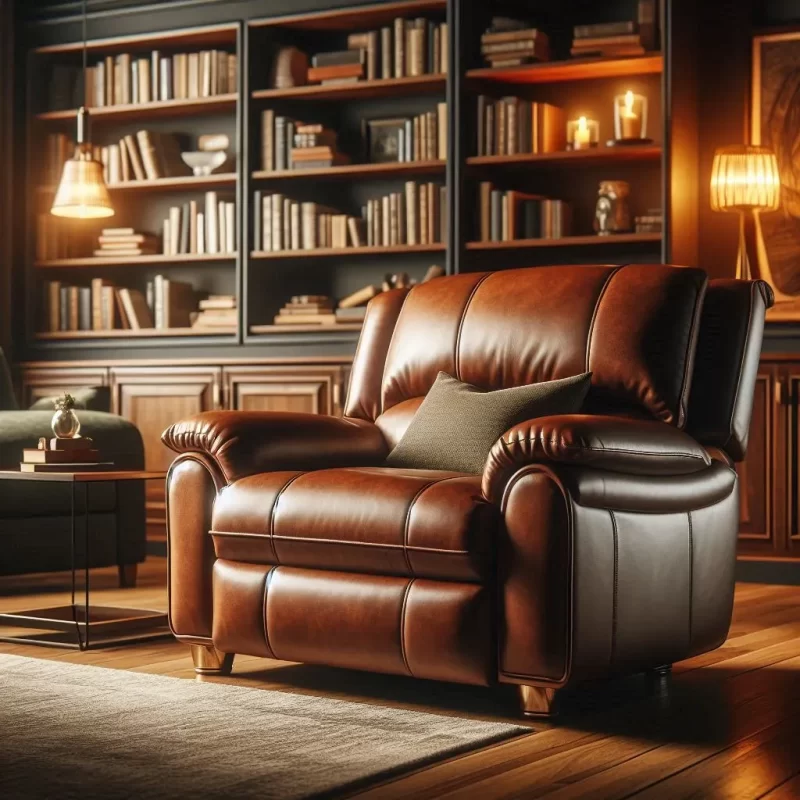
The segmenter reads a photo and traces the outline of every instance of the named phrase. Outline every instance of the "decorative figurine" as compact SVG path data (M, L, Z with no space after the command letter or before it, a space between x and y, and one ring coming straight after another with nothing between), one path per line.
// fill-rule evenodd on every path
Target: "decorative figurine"
M75 406L75 400L69 393L65 393L63 396L58 398L55 403L56 410L51 421L52 430L56 437L60 439L70 439L79 438L81 424L74 410Z
M631 226L630 221L630 215L627 198L630 190L627 182L619 180L606 180L600 182L595 213L594 228L597 234L602 236L629 231Z

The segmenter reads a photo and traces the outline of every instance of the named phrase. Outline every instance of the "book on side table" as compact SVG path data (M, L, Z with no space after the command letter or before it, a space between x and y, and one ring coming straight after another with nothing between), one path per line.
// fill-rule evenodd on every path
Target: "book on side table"
M99 460L100 452L94 448L92 439L79 437L70 439L53 438L49 440L41 437L37 448L24 448L23 453L23 459L20 465L20 471L25 473L36 472L83 472L109 470L114 468L114 462L104 462Z

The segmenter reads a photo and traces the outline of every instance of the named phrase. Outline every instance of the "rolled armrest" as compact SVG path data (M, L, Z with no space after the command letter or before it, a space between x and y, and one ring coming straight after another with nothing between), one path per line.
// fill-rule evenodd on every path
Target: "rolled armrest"
M311 470L335 467L379 465L387 455L388 446L379 428L373 422L318 415L283 412L254 412L216 411L200 414L171 426L162 436L163 443L177 453L197 452L206 454L217 463L227 483L252 474L280 470Z
M523 466L551 462L591 467L595 469L636 475L673 476L689 474L707 468L712 461L703 447L688 435L664 422L595 415L559 415L534 419L514 426L497 441L488 456L483 476L483 495L490 500L499 503L509 478Z

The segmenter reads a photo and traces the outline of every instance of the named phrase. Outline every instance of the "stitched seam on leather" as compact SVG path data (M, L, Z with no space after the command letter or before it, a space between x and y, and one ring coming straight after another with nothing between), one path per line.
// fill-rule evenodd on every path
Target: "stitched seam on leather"
M462 310L459 321L455 343L454 363L455 371L455 376L458 380L462 380L460 366L460 345L465 317L469 307L477 291L484 281L488 278L490 273L486 273L480 278L472 289Z
M594 328L601 301L612 279L625 265L620 265L612 270L607 277L596 299L589 328L587 339L585 362L585 372L589 371L591 345Z
M470 551L407 545L387 543L364 542L313 537L275 535L271 538L282 541L293 541L339 545L347 545L365 547L400 549L405 548L412 551L438 553L452 555L469 555ZM208 532L213 536L266 539L271 537L265 534L213 530Z
M612 607L612 618L611 641L609 667L613 667L616 655L617 635L617 627L618 621L617 617L618 599L619 557L618 531L615 513L612 509L608 511L612 522L613 542L613 584Z
M305 473L299 473L289 479L278 492L273 503L270 515L270 525L269 538L274 559L276 564L280 564L274 542L274 531L279 501L288 487L298 478Z
M405 644L405 623L408 597L412 586L417 578L412 577L409 581L406 587L401 605L400 628L400 643L401 655L406 669L409 675L414 677L408 661Z
M694 549L692 515L691 510L687 512L688 522L689 567L689 608L688 631L689 647L691 650L693 635L692 623L693 613L693 563L694 557L693 553Z
M747 329L739 364L738 377L736 389L733 402L730 413L728 425L728 435L723 446L723 450L727 452L727 448L733 436L733 421L743 376L744 363L746 358L750 337L754 306L754 299L752 296L755 291L756 284L754 282L751 287L751 301L748 319Z
M703 456L694 454L669 451L652 451L618 448L595 447L580 445L571 445L563 444L559 438L553 438L549 440L544 440L536 436L518 439L504 443L509 447L518 446L524 442L531 444L538 442L552 446L557 446L562 450L577 452L624 454L659 457L674 457L698 460L706 464L706 460ZM551 458L545 454L549 460L558 460Z
M694 311L687 344L683 380L678 399L678 414L677 427L685 427L687 415L687 405L688 397L686 392L691 373L694 366L694 351L691 344L697 341L696 332L700 322L702 305L706 294L707 282L697 292L694 307Z
M266 647L274 660L276 657L274 651L271 646L268 632L267 613L268 594L273 574L277 568L277 566L272 566L265 576L262 607L263 621L263 629Z

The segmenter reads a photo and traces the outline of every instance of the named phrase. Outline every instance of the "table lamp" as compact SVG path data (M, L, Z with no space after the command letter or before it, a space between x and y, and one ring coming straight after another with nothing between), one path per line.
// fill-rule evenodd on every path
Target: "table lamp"
M713 211L736 212L740 213L739 246L736 271L736 277L742 279L752 279L745 235L745 214L777 210L780 205L780 181L777 160L774 154L769 148L751 145L736 145L719 148L715 151L711 174L711 190L710 201Z

